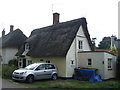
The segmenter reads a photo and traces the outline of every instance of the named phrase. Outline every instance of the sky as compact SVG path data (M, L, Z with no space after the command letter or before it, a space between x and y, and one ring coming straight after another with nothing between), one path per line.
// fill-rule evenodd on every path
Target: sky
M37 28L40 28L48 26L53 24L53 13L56 12L60 13L60 22L64 22L75 19L83 17L85 17L87 21L87 25L89 33L91 38L97 38L96 40L96 44L97 44L101 41L103 37L107 36L116 35L118 38L118 1L120 0L0 0L0 36L3 29L5 28L6 34L9 33L10 29L10 25L14 25L14 29L16 29L18 28L23 31L23 32L28 38L31 32L31 31Z

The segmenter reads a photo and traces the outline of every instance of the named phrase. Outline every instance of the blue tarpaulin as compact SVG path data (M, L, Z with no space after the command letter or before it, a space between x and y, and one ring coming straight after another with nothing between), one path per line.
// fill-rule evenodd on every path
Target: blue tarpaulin
M101 82L102 81L100 75L96 75L95 73L96 69L75 69L75 73L77 74L78 77L79 74L80 77L87 78L89 79L89 82ZM78 78L77 76L76 79L77 78Z
M101 77L100 75L92 75L90 79L89 78L89 82L102 82Z

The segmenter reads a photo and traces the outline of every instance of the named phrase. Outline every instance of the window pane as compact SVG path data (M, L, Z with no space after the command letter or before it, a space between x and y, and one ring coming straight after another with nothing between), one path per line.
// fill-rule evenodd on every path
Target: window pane
M112 59L110 57L108 60L108 68L112 68Z
M92 65L92 60L90 59L88 59L88 65Z
M83 41L78 41L78 49L83 49Z
M50 61L46 61L46 63L50 63Z
M74 65L74 63L75 65L74 60L70 60L70 65Z
M29 43L26 43L25 46L25 50L29 50L30 48Z
M49 64L47 65L48 69L55 69L54 65Z
M38 66L36 70L45 70L46 69L46 65L45 64L41 64L43 65Z
M80 40L78 44L79 46L79 50L80 48Z

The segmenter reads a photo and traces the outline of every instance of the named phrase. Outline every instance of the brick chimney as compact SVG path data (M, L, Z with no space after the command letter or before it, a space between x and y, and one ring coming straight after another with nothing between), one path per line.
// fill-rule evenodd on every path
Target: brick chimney
M5 29L3 29L2 33L2 37L5 36Z
M10 32L12 32L14 27L13 25L10 25Z
M53 13L53 24L55 24L59 23L59 15L61 14L57 13Z

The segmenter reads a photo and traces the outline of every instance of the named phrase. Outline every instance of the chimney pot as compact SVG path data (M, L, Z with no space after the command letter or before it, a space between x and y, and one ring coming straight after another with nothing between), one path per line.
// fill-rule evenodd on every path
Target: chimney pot
M5 36L5 29L3 29L2 33L2 37Z
M12 32L14 27L13 25L10 25L10 32Z
M53 13L53 24L55 24L59 23L59 15L61 14L57 13Z

